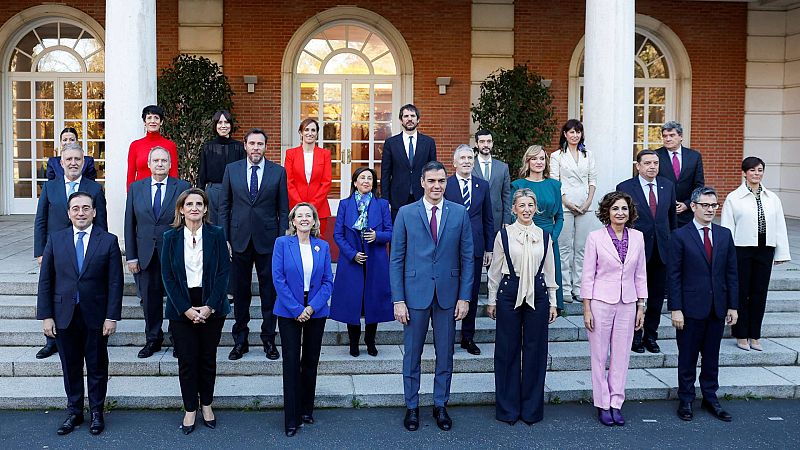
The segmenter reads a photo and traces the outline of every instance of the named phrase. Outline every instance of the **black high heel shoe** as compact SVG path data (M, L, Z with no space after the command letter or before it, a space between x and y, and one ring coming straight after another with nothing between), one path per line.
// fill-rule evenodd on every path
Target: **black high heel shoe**
M191 433L195 430L195 425L194 421L191 425L184 425L183 420L181 422L180 428L185 436ZM195 416L195 423L196 421L196 414Z
M296 435L297 431L297 427L288 427L285 429L285 433L287 437L292 437Z
M367 352L369 356L375 357L378 355L378 351L375 345L376 344L367 344Z
M211 429L215 429L217 423L216 418L210 420L206 420L202 414L202 409L201 411L201 417L203 424L207 427Z

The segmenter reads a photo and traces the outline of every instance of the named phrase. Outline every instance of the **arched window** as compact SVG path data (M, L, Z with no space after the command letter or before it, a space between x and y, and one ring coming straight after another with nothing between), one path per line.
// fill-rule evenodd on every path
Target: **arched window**
M47 159L58 154L58 133L65 127L74 127L80 133L80 143L88 155L95 157L99 183L103 183L105 166L104 93L104 43L87 27L73 20L48 18L35 21L19 31L8 47L6 65L9 97L7 110L11 113L5 118L8 132L7 161L11 161L13 174L9 189L14 193L7 210L11 213L33 213L44 181Z

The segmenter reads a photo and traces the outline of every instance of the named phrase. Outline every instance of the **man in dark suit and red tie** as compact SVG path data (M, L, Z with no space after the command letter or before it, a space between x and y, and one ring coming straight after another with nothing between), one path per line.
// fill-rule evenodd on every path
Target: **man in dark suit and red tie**
M693 216L690 206L690 198L692 193L696 188L704 186L704 174L701 154L695 150L682 146L683 136L683 129L681 123L670 121L661 126L663 146L656 150L659 158L660 167L658 175L667 179L675 185L677 222L678 226L682 226L691 221Z
M123 278L121 255L117 237L92 224L96 213L93 197L87 193L79 191L70 195L67 202L71 227L53 233L44 250L38 285L37 308L37 319L42 320L44 334L57 340L68 404L68 417L58 429L56 434L67 435L84 421L84 393L83 370L85 362L91 419L89 431L95 436L104 430L103 412L108 380L108 339L116 330L117 322L121 317Z
M475 322L482 268L491 262L494 239L494 230L491 199L488 181L472 176L474 165L474 153L471 147L465 144L461 144L456 149L453 156L456 173L448 178L445 193L445 199L464 206L467 210L471 226L474 251L474 276L468 314L463 319L461 329L461 348L466 349L471 355L481 355L480 349L474 342Z
M673 232L670 239L670 249L668 266L669 294L668 305L675 330L678 349L678 388L679 406L677 413L680 419L690 422L693 418L692 406L695 396L696 370L698 355L702 356L699 380L703 398L701 406L718 419L729 422L733 417L721 407L717 397L720 345L725 325L735 325L737 321L738 291L737 257L731 232L727 228L711 223L719 206L716 191L710 187L701 187L692 192L690 206L694 216L693 220Z
M642 354L646 349L652 353L660 353L657 340L665 289L669 236L676 227L676 203L673 183L663 177L657 175L659 171L659 157L653 150L642 150L637 155L636 167L638 175L617 185L616 190L628 193L632 198L639 217L633 227L644 234L645 252L647 263L647 276L648 296L643 329L634 332L632 351Z
M387 139L384 144L381 165L381 195L389 201L391 210L393 222L400 207L415 202L423 196L423 189L419 182L423 166L429 162L436 160L436 149L435 142L432 138L417 131L420 117L419 110L412 104L408 104L401 107L399 117L403 128L402 132Z

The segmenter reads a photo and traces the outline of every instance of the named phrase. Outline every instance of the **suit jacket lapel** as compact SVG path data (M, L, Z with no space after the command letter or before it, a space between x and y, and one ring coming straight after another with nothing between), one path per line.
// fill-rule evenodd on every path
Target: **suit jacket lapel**
M182 228L177 237L173 242L173 254L174 256L173 265L181 283L181 285L185 287L187 282L185 266L185 257L184 250L185 246L184 231ZM205 260L205 243L204 245L204 264ZM204 277L206 271L204 269ZM205 241L204 237L203 241Z
M264 165L262 177L256 197L253 203L257 202L262 193L265 189L265 185L267 184L267 173L269 169L269 167L266 160L264 160ZM248 187L248 191L249 193L249 189Z
M606 251L608 253L618 262L622 262L620 258L616 248L613 243L611 236L608 233L606 228L606 232L603 236L601 240L601 245Z
M317 238L312 237L310 240L311 249L313 265L312 266L312 274L310 282L309 291L314 284L314 280L317 276L318 270L321 266L322 262L320 260L320 252L317 250L319 247Z
M303 275L303 268L301 255L299 247L299 241L297 237L293 236L289 241L290 254L291 254L297 270L297 273Z
M649 199L645 197L644 193L642 190L640 181L638 176L631 180L632 187L631 191L635 201L637 204L641 205L641 210L638 211L640 216L646 214L652 217L652 214L650 214L649 205Z
M52 181L55 181L54 186L57 192L55 193L56 197L55 198L60 201L60 204L63 205L63 212L68 216L68 209L67 204L68 198L66 194L66 186L63 175L61 178L57 178Z
M54 240L54 245L61 245L64 247L63 254L66 255L72 255L72 265L77 279L80 275L77 265L77 252L75 247L74 234L74 230L71 224L69 228L72 233L69 235L71 239L60 242ZM85 257L84 259L84 267L85 265Z
M441 208L442 214L440 223L438 223L437 230L439 238L436 243L441 242L441 238L447 222L447 220L450 214L450 209L444 200L441 203Z
M656 216L659 217L667 217L667 213L670 206L666 200L669 196L665 187L662 183L658 183L657 209Z
M216 261L216 254L215 252L216 246L211 242L209 228L203 224L202 229L202 237L203 259L203 286L206 286L209 290L211 287L211 276L213 271L211 268L212 261Z
M694 227L694 222L690 222L689 231L690 229L691 238L695 243L703 256L705 262L710 265L710 261L709 261L705 251L705 247L703 242L699 235L699 231ZM712 258L713 256L713 244L712 246Z
M418 200L417 203L418 213L423 223L423 227L433 242L433 239L430 228L430 222L428 221L426 208L422 200Z
M98 236L99 230L93 226L89 241L86 250L82 268L79 275L79 279L85 272L99 244L98 242L99 238ZM77 266L77 260L76 262L76 268Z
M156 222L164 215L166 209L170 208L164 208L165 205L174 205L176 202L172 200L175 195L177 187L177 179L172 179L168 176L165 180L166 186L162 194L162 205L159 216L155 218Z

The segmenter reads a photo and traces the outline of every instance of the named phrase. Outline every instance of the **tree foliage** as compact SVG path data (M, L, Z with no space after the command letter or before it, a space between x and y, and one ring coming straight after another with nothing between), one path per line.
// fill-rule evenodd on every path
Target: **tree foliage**
M517 65L512 69L503 69L494 72L481 84L479 102L471 108L472 118L480 127L491 131L494 144L493 153L508 163L513 179L521 166L521 159L528 146L536 144L547 146L557 129L552 106L553 99L548 88L543 85L541 76L529 70L527 65Z
M203 143L215 137L211 122L213 113L220 109L232 110L234 93L220 66L209 59L185 54L181 54L173 59L171 66L163 69L158 81L158 104L164 108L166 116L162 126L162 133L177 144L179 176L193 184L198 174L200 150Z

